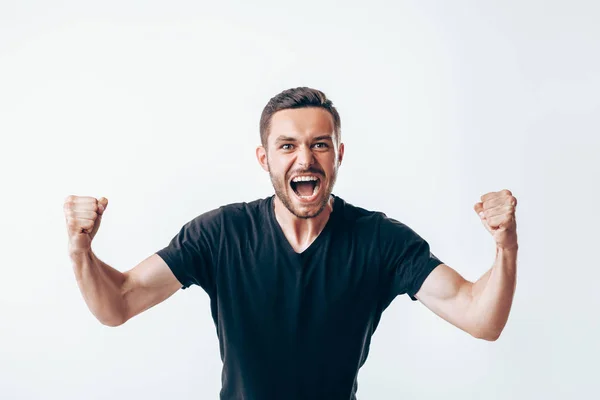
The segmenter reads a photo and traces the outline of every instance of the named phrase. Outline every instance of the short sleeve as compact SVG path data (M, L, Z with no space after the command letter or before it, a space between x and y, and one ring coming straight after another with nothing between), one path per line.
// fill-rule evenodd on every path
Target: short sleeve
M379 232L379 240L381 261L388 274L389 282L388 302L398 295L407 293L413 301L418 300L415 296L430 273L443 262L433 254L427 241L406 225L384 215L381 220Z
M203 214L186 223L171 240L168 245L156 252L165 262L182 285L183 290L194 284L200 286L210 295L214 292L215 284L215 268L220 235L221 217L221 210L217 209Z

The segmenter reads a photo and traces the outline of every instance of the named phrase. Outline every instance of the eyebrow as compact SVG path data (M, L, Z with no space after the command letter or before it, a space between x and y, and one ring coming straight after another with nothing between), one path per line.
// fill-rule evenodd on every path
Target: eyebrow
M281 135L276 139L276 143L281 142L286 142L293 141L297 140L295 138Z
M283 142L297 141L296 140L296 138L282 135L276 139L276 143ZM322 135L312 139L315 141L329 140L333 141L333 136L329 134L330 135Z
M329 140L333 141L333 136L331 135L321 135L323 136L319 136L313 139L313 141Z

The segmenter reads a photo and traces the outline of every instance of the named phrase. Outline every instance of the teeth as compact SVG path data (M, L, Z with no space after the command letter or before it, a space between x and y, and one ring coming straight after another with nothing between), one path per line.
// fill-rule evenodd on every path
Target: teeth
M293 182L310 181L316 181L318 178L314 176L300 176L296 177L292 180Z
M320 187L320 183L317 183L314 188L313 191L313 193L309 196L302 196L298 195L298 197L305 199L309 199L313 197L316 194Z

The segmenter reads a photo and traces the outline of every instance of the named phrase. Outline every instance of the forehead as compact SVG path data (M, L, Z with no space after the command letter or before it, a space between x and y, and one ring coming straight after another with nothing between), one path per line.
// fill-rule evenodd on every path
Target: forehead
M275 140L278 136L283 135L296 138L300 140L329 134L333 136L334 130L334 124L332 115L326 110L322 108L312 107L307 108L289 109L279 111L273 114L271 119L269 141Z

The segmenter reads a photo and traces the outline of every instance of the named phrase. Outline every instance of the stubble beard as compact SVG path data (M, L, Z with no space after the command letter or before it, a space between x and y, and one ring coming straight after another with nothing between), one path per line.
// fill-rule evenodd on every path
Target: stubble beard
M294 190L288 187L287 180L273 175L269 165L269 175L276 194L282 203L289 211L291 213L298 218L304 219L315 218L325 209L329 202L331 194L337 178L337 168L335 168L328 186L326 188L320 204L316 212L312 214L301 213L301 212L298 208L294 206L292 199L288 195L288 190Z

